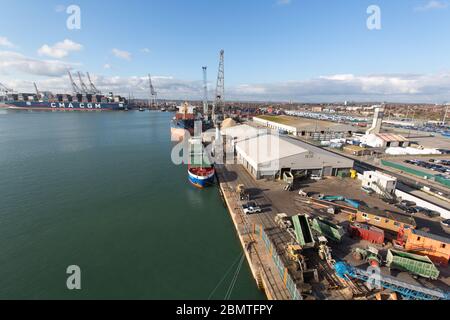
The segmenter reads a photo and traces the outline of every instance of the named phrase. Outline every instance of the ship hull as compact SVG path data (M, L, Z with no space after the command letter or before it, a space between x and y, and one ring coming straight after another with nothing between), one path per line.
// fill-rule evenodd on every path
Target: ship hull
M215 180L215 171L212 167L211 169L209 169L207 174L203 175L198 175L194 173L193 173L191 169L188 170L188 178L190 183L196 187L200 189L204 189L213 185Z
M129 109L127 103L91 103L69 102L37 102L15 101L11 102L7 101L0 103L0 107L12 110L40 110L44 111L55 110L63 110L86 111L117 111Z

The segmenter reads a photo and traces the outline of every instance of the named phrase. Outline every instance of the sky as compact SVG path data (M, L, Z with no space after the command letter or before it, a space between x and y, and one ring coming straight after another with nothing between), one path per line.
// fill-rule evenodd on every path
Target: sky
M315 102L362 101L423 102L439 103L450 101L450 0L184 0L74 0L70 1L34 0L0 0L0 82L19 91L33 91L33 81L41 89L68 93L71 89L66 71L89 73L100 90L144 98L149 96L147 74L151 74L160 98L175 99L202 99L202 66L208 66L209 94L213 98L220 50L225 49L225 99L230 100ZM380 10L380 29L370 30L367 24L373 13L367 11L370 5L376 5ZM80 10L79 28L68 28L67 22L77 22L67 10L76 5Z

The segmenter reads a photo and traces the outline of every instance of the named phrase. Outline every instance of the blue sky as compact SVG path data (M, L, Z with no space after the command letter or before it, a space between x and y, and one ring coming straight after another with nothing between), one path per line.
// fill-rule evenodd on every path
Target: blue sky
M201 66L208 65L212 90L217 71L218 53L223 47L226 55L226 85L229 99L319 101L359 100L420 101L440 102L450 99L450 44L448 40L450 28L450 0L184 0L70 1L0 0L3 15L0 21L0 81L27 90L34 79L45 89L68 89L65 68L90 72L101 86L109 86L123 94L132 91L137 96L146 96L145 75L151 72L162 97L173 98L195 98L201 95ZM65 7L76 3L81 9L81 30L67 30ZM381 8L381 30L367 30L367 6L375 4Z

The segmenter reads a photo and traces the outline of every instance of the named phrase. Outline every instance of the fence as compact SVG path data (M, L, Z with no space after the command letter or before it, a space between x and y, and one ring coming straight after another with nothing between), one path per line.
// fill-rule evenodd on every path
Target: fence
M447 179L443 177L432 175L434 174L429 174L422 171L407 167L400 164L395 163L388 161L383 160L381 161L382 165L394 168L413 175L428 179L433 180L445 186L450 187L450 179Z
M276 249L262 227L262 226L258 225L254 225L254 230L255 234L261 239L262 239L268 252L269 252L276 266L278 274L282 280L292 299L293 300L303 300L303 299L294 281L290 275L288 270L285 266L281 258L277 253Z

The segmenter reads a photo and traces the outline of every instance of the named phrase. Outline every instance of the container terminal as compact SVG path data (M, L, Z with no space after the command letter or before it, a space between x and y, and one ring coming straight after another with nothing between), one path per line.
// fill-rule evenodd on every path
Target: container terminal
M204 145L212 145L215 172L220 193L227 207L256 283L270 300L449 300L450 273L448 267L450 255L449 221L448 176L432 175L421 185L413 174L386 169L386 163L375 161L373 155L388 154L393 158L402 151L424 153L425 148L416 147L413 141L401 135L383 132L384 105L375 106L372 125L343 124L321 119L316 121L293 114L255 114L249 117L240 117L223 106L223 54L222 50L216 98L211 109L205 93L201 120L210 119L216 129L201 134ZM442 151L434 155L443 166L450 157Z

